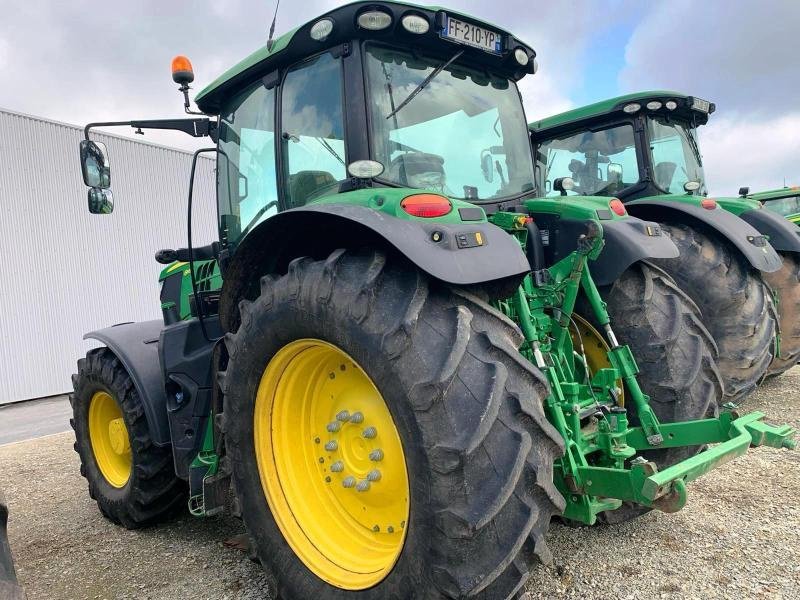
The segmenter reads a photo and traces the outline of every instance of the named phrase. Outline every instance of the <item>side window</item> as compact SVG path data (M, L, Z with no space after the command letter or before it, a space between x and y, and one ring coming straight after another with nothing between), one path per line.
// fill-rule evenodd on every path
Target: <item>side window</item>
M268 90L260 82L233 99L221 114L218 165L218 193L221 239L227 240L229 246L235 246L241 238L256 225L278 210L278 196L276 182L275 142L274 127L275 89Z
M347 178L345 158L341 60L334 58L330 53L325 53L295 67L288 73L283 84L281 121L282 149L288 174L287 189L288 206L300 206L312 199L337 191L339 182Z
M538 150L539 169L543 174L543 190L547 196L560 195L553 188L554 179L571 176L577 186L569 194L613 196L623 189L638 182L639 174L634 138L633 126L621 125L596 132L586 131L542 143Z

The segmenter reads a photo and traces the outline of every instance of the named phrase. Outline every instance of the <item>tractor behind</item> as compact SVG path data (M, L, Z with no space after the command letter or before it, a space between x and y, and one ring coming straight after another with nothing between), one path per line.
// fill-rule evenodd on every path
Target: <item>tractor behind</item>
M720 348L720 366L729 400L739 400L752 391L765 374L778 375L797 363L800 353L800 328L796 326L800 302L800 229L764 210L758 202L744 198L708 198L696 128L706 124L716 105L703 99L670 91L651 91L616 97L529 124L536 151L539 189L547 195L596 195L619 198L630 214L661 223L680 249L680 257L656 262L669 272L700 308L704 322Z
M800 224L800 186L793 186L758 192L750 193L749 188L740 188L740 195L746 198L759 201L767 209L784 217L796 224Z
M212 139L217 157L219 240L197 248L188 229L186 248L160 250L162 320L125 324L86 334L104 344L79 361L72 397L77 448L92 496L106 517L130 529L156 523L185 506L199 518L229 510L243 519L257 556L285 598L512 598L522 593L533 559L551 560L544 536L554 515L584 524L633 518L653 508L672 513L687 503L687 483L757 445L793 449L792 428L767 426L759 413L740 415L731 404L721 407L722 387L714 344L692 303L668 275L647 261L677 256L678 250L657 223L635 218L605 197L535 200L534 164L516 81L535 72L535 51L516 37L469 15L397 2L356 2L331 11L275 40L226 72L195 98L206 118L104 123L141 129L169 128ZM90 139L91 123L81 144L81 162L92 214L109 214L113 208L108 149ZM193 75L188 59L173 62L173 77L187 98ZM617 336L619 332L657 342L639 356ZM614 297L602 298L601 289L614 285Z

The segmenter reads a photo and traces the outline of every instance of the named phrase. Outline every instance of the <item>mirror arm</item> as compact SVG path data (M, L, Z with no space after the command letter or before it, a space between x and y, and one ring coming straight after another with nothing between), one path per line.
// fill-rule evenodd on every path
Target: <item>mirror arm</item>
M216 142L217 122L207 118L199 118L197 119L174 119L100 122L90 123L85 126L84 131L85 138L89 140L89 131L93 128L98 127L121 126L129 126L136 129L152 129L173 130L182 131L194 137L210 137Z

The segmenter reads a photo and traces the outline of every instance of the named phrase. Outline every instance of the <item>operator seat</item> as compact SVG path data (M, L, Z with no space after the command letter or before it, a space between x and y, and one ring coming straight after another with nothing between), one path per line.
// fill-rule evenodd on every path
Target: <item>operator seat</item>
M332 186L338 182L331 173L324 171L310 171L300 171L295 174L289 176L289 182L290 202L293 207L298 207L303 205L321 190Z
M665 161L655 165L654 172L656 183L661 189L670 190L673 177L677 168L677 163Z

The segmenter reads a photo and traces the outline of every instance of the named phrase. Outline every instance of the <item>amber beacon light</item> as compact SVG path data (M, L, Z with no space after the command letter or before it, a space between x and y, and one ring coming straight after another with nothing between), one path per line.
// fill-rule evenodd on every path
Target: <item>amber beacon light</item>
M190 60L185 56L179 55L172 58L171 68L173 81L181 85L186 85L194 81L194 77L193 68Z

